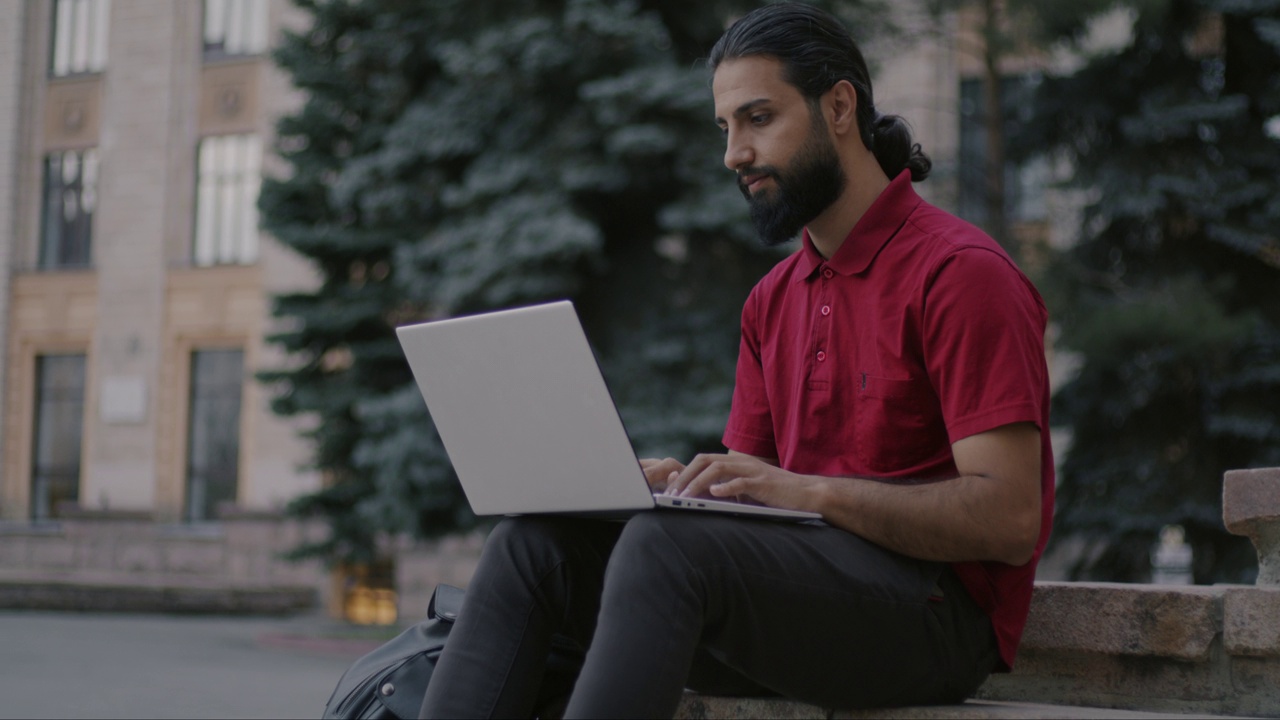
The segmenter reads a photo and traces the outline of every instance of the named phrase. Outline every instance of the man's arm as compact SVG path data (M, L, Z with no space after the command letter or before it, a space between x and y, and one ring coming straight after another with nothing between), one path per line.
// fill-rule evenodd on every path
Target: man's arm
M948 562L986 560L1022 565L1031 558L1039 535L1041 520L1041 431L1032 423L1014 423L963 439L951 445L959 476L953 479L915 484L899 484L859 478L836 478L800 475L780 469L766 459L736 453L698 456L667 484L667 493L694 496L730 497L744 494L768 506L818 511L825 521L897 552L920 559Z

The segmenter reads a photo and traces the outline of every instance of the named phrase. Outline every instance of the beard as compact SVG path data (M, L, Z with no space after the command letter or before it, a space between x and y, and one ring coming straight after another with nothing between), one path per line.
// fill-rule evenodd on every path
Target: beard
M810 134L784 172L775 166L750 167L740 171L738 185L749 205L750 216L765 247L774 247L795 238L805 226L834 203L844 190L847 178L821 115L815 115L815 121L811 127ZM773 190L761 190L753 196L740 179L750 175L767 175L776 182Z

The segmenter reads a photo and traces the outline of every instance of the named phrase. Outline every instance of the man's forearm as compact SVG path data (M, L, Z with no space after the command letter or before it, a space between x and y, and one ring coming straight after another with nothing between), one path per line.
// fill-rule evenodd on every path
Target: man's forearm
M1032 508L1024 501L1010 502L1009 493L993 478L973 475L922 484L896 484L860 478L811 478L808 484L812 492L812 509L821 513L828 523L859 535L886 548L911 557L937 561L993 560L1020 566L1031 558L1039 533L1040 519L1038 503Z
M829 523L908 556L935 561L995 560L1019 566L1030 560L1039 537L1041 520L1041 434L1032 423L1014 423L958 440L951 447L959 477L921 484L900 484L867 479L801 475L778 467L770 459L738 453L697 456L672 479L666 491L672 494L726 498L748 497L769 506L817 511Z

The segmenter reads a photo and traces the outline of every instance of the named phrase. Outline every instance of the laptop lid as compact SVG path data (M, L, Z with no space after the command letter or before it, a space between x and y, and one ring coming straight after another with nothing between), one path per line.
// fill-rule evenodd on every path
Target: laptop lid
M571 302L560 302L400 327L396 331L411 368L473 511L478 515L626 511L653 508L652 495Z

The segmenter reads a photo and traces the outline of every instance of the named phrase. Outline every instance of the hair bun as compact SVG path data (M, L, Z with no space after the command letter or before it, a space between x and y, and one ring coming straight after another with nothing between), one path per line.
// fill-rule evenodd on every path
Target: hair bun
M924 153L919 143L914 143L909 125L901 116L884 114L876 112L872 124L873 143L871 148L882 169L891 180L901 173L904 169L910 170L912 182L918 182L927 178L932 166L931 160Z

